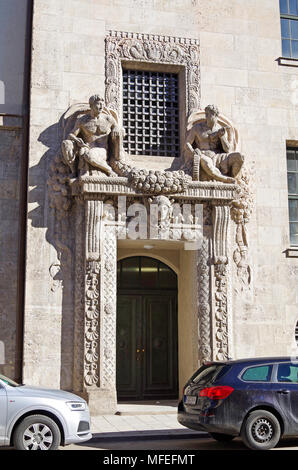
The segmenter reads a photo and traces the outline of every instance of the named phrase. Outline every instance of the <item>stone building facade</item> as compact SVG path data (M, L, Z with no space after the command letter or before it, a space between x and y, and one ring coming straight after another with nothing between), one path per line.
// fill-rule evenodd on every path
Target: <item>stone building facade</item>
M118 400L176 397L187 379L203 360L255 356L297 354L295 330L298 319L297 277L298 266L293 203L289 214L289 199L295 200L295 192L290 194L287 179L296 177L288 156L298 148L297 95L297 58L283 56L279 0L217 0L211 1L183 0L35 0L32 8L30 80L26 95L31 107L24 157L15 163L15 171L24 176L24 162L28 161L28 178L1 174L3 189L10 185L15 196L2 196L1 243L5 247L1 255L1 342L6 352L0 371L32 384L72 390L88 398L92 413L116 412ZM14 130L0 128L4 168L10 157L16 159L22 148ZM26 237L21 223L25 200L27 204ZM18 209L14 222L9 208L12 203ZM12 113L4 110L6 120Z

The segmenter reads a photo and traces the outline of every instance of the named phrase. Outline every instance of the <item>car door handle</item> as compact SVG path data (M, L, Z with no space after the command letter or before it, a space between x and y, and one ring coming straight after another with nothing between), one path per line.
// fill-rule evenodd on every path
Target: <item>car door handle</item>
M289 392L289 390L281 389L282 390L277 390L277 393L282 394L288 394Z

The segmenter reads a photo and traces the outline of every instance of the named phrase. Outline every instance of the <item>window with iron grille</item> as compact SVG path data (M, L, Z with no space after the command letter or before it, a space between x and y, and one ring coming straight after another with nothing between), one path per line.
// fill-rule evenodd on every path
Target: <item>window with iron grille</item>
M124 147L127 152L132 155L164 156L179 157L180 144L179 139L179 117L178 74L173 73L133 70L123 69L123 124L126 131L126 135L124 139Z
M288 182L288 191L289 213L290 235L290 244L293 246L298 246L298 148L287 148L287 160Z
M298 59L298 0L280 0L280 9L281 25L282 47L282 53L283 57L292 58Z

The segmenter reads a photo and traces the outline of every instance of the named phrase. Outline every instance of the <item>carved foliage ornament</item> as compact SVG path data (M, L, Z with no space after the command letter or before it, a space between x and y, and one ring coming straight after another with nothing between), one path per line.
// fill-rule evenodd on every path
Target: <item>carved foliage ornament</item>
M85 284L86 288L85 299L85 347L84 376L86 385L96 385L99 379L98 369L99 349L98 339L99 339L98 329L99 315L99 284L100 262L92 261L87 261L86 266L86 279Z
M228 328L228 295L227 291L228 277L228 248L227 244L229 220L230 216L230 210L228 206L224 205L215 205L213 209L213 259L214 265L215 287L214 295L215 305L215 344L216 348L215 355L216 360L223 360L228 358L228 337L229 333Z

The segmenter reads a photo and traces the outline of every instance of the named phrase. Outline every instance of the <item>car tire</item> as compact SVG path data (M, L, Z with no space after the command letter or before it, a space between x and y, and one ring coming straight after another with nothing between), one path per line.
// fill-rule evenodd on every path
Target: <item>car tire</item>
M241 437L245 445L249 448L255 450L267 450L275 447L279 441L281 436L281 429L280 424L275 415L265 410L257 410L250 413L242 426L241 433Z
M220 433L209 433L214 440L221 442L229 442L233 440L236 436Z
M18 450L57 450L61 440L61 434L58 426L54 420L44 415L32 415L25 418L18 425L14 432L13 441L14 447Z

